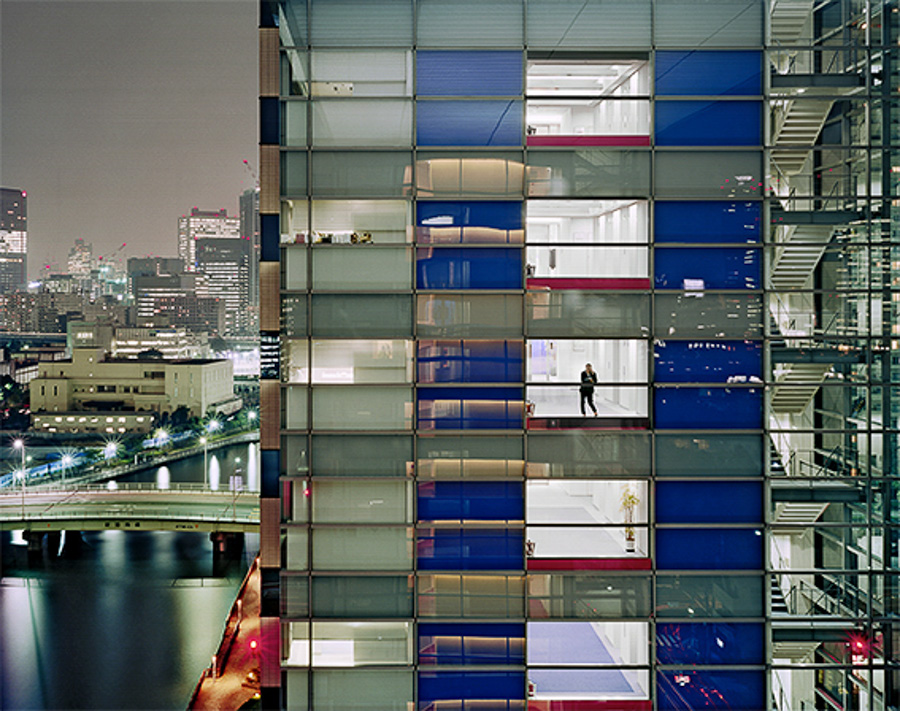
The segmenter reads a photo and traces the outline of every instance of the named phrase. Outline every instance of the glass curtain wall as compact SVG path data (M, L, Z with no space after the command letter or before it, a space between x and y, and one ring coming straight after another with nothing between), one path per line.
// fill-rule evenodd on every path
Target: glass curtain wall
M893 708L897 703L893 618L897 614L896 349L893 134L897 12L894 2L718 0L285 0L261 3L263 439L263 706L301 710L516 710Z

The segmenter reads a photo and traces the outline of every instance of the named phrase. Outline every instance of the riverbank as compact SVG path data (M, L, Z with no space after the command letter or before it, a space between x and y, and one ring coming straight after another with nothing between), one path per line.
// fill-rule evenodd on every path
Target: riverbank
M259 441L259 431L254 431L218 437L204 444L193 445L185 448L151 454L146 453L136 455L137 461L115 466L99 463L91 465L72 476L65 477L65 484L73 486L102 482L125 476L187 458L200 455L226 447ZM27 489L37 489L60 486L60 479L49 479L38 482L27 481Z

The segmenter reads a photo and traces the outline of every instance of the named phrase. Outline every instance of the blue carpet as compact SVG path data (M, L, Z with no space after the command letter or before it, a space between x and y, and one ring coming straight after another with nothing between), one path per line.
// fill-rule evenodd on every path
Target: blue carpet
M536 691L539 696L552 693L563 693L574 694L578 693L607 695L612 694L633 694L637 693L619 671L613 670L540 670L531 668L528 672L529 679L536 685Z
M613 664L614 660L590 623L569 622L529 624L528 628L528 664L574 664L583 665L598 664Z

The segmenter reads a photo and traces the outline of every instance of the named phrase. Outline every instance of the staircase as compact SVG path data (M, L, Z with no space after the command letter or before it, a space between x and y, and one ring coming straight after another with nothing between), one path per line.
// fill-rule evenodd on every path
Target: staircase
M786 660L796 663L812 661L813 654L821 643L817 641L774 641L772 655L773 659Z
M831 369L831 364L825 363L784 363L785 367L777 377L773 390L771 400L771 409L774 414L799 414L806 408L824 380L827 372Z
M781 455L771 438L769 440L769 452L770 466L769 470L770 476L776 476L780 477L788 475L783 464Z
M785 290L800 289L806 286L834 233L835 229L833 225L813 224L801 224L787 227L786 238L778 244L774 256L770 279L771 287L776 290Z
M774 532L796 534L802 534L806 532L803 526L810 526L818 520L828 506L830 502L812 501L784 501L776 503L772 523ZM778 528L780 524L784 524L785 528Z
M776 124L773 140L772 157L781 172L787 176L796 175L802 171L810 150L814 146L835 101L796 98L785 101L781 122Z
M772 43L785 45L796 44L800 39L801 33L804 27L810 19L813 8L813 0L771 0L769 6Z
M779 583L779 575L772 575L770 578L770 589L771 609L772 615L788 615L789 611L785 597Z

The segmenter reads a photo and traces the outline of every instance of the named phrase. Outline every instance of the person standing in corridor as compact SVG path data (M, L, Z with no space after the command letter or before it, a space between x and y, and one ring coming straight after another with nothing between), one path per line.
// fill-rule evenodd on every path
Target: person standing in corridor
M585 416L585 401L590 407L595 417L598 413L593 401L594 386L597 384L597 375L589 362L582 372L580 378L580 407L582 416Z

